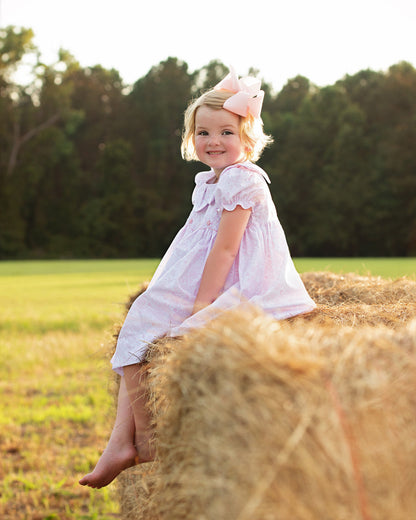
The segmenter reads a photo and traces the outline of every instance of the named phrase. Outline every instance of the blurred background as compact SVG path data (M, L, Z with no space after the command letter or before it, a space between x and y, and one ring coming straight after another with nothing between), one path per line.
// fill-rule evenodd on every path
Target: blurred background
M189 100L224 77L231 63L240 75L250 73L262 78L266 94L262 116L265 128L276 140L259 161L272 180L271 189L293 255L318 257L411 256L416 254L416 47L415 35L416 3L402 0L332 2L327 0L289 2L267 1L229 3L219 6L188 1L145 3L130 0L106 1L0 0L0 259L160 257L188 215L194 175L205 167L199 163L184 163L179 152L184 110Z

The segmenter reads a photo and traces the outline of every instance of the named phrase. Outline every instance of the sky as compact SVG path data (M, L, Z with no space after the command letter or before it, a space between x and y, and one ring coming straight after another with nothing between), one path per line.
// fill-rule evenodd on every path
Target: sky
M347 74L354 74L363 69L386 70L392 65L404 60L416 65L416 0L225 0L209 1L199 0L0 0L0 27L12 25L34 29L35 37L34 42L41 51L44 62L51 64L55 62L60 47L70 51L83 67L99 64L106 68L118 70L125 83L130 85L146 74L151 67L171 56L179 58L187 63L191 72L216 59L234 67L239 75L245 75L250 67L257 69L261 77L279 91L288 80L300 74L319 86L332 84Z

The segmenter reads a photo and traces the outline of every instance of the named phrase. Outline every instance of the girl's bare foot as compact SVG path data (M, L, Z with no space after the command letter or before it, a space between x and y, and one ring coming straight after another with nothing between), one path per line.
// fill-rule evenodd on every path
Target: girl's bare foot
M146 408L146 397L145 388L146 368L136 365L131 365L124 368L125 377L121 377L120 384L116 420L107 446L93 471L85 476L78 482L82 485L87 485L94 488L100 488L109 484L124 470L136 464L154 460L154 447L152 443L152 433L150 423L150 416Z
M79 482L82 485L87 485L94 488L100 488L107 485L118 476L121 471L135 464L135 459L138 455L134 445L135 426L129 399L123 376L120 382L116 420L108 443L93 471L82 478Z
M111 482L124 470L136 464L137 458L137 452L133 445L123 447L123 448L112 446L110 442L109 444L101 456L96 466L92 472L84 476L79 482L79 484L89 486L93 488L100 488L106 486Z

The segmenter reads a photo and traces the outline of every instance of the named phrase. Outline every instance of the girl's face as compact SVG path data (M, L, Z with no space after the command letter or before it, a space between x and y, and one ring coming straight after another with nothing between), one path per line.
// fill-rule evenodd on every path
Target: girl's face
M226 167L244 160L244 147L240 138L240 120L239 116L224 109L214 109L203 105L197 109L195 117L195 150L199 160L213 169L218 179L222 171Z

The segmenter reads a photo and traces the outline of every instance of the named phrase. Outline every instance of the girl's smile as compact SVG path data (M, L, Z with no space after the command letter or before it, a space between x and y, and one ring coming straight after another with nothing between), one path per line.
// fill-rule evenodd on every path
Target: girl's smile
M231 165L244 160L244 147L241 141L240 134L240 118L239 116L224 109L214 109L203 105L197 109L195 117L195 149L199 160L213 169L218 179L224 168Z

